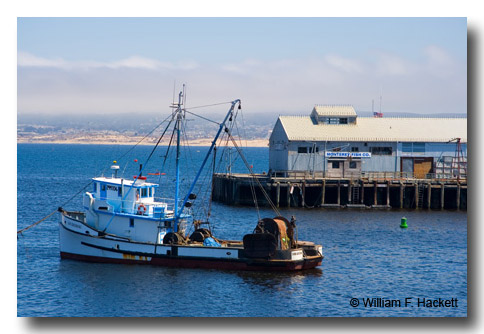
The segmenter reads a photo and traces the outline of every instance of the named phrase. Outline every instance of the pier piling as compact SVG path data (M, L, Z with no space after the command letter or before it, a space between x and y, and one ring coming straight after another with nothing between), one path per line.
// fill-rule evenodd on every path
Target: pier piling
M325 198L326 184L326 180L324 180L322 181L321 190L321 205L324 205L325 203Z
M279 208L280 200L280 182L277 182L276 191L276 207Z
M337 189L337 205L340 205L341 193L341 184L340 180L338 180Z
M291 187L292 187L290 182L288 182L287 185L286 199L287 207L290 208L291 196Z
M457 184L456 201L456 206L457 210L460 210L460 199L461 189L459 181Z
M377 206L378 204L377 189L378 189L377 186L378 185L376 180L375 182L374 180L374 206Z
M440 200L441 207L440 207L442 211L444 209L445 197L445 187L444 183L441 183L441 202Z
M419 186L420 185L416 184L414 186L414 191L415 207L417 209L419 209L419 198L418 194L419 196L418 190L419 192Z
M427 186L427 209L431 209L431 192L432 194L431 187L431 183L429 182Z
M387 181L386 198L386 203L387 207L390 207L390 181Z
M368 206L376 208L393 207L404 209L448 209L467 210L467 181L452 179L408 179L374 178L314 178L276 177L272 178L264 174L256 176L277 207L284 205L288 208L292 207L346 207L351 208ZM251 188L252 177L245 174L232 174L228 175L224 174L215 174L212 182L213 186L213 199L226 204L241 205L254 205ZM264 197L257 195L258 205L269 205ZM436 195L440 190L440 198ZM261 192L256 188L257 193Z

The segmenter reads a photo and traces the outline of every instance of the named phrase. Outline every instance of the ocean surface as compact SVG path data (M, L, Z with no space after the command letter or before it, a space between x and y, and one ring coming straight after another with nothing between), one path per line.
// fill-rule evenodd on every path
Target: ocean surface
M59 259L57 213L21 235L17 241L17 315L24 317L275 317L467 317L467 212L451 211L354 210L324 209L280 209L284 216L296 215L300 240L310 240L322 244L325 257L321 267L309 271L294 273L244 272L216 270L167 268L144 265L95 264ZM81 209L81 195L92 177L111 174L106 168L115 160L119 163L121 172L126 178L138 174L139 163L143 163L144 175L161 171L167 175L149 176L151 181L160 182L159 195L170 198L173 190L173 165L165 162L166 150L156 150L147 164L144 159L151 153L152 147L139 146L131 151L129 146L84 145L19 144L17 160L17 230L30 225L62 206L67 209ZM212 203L211 216L215 235L220 238L238 239L255 228L259 216L254 208L228 206ZM202 198L194 204L194 214L205 214L207 205L198 209L199 204L207 203L206 195L213 161L224 168L230 162L233 172L244 172L241 159L235 158L235 151L225 157L219 149L217 159L207 161L208 172L202 174L201 187L194 190ZM191 148L183 157L182 173L184 177L183 190L198 168L207 148ZM247 148L243 151L257 173L268 169L268 148ZM400 220L405 215L409 229L399 229ZM259 215L272 217L275 213L264 207Z

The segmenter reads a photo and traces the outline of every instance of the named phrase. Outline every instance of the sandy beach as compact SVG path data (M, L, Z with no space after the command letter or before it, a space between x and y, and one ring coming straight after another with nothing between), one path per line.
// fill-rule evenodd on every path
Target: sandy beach
M91 136L62 136L42 135L40 136L17 136L17 143L57 144L85 144L108 145L155 145L158 139L153 137L144 138L140 136L117 136L113 135ZM268 139L252 139L250 140L246 140L238 141L238 144L245 147L268 147ZM210 146L212 141L209 137L204 139L199 139L184 141L183 144L187 144L191 146Z

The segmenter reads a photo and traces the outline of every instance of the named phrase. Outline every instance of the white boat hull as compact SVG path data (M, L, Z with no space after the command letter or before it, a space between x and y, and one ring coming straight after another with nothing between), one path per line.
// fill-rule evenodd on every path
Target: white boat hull
M63 212L60 223L60 253L62 258L94 262L125 263L136 263L178 267L227 269L244 270L297 270L313 268L321 264L323 256L304 257L301 249L296 249L292 251L290 259L274 260L246 258L240 256L239 252L243 252L243 247L213 247L198 245L168 245L152 243L133 242L126 238L101 234L80 221L75 219Z

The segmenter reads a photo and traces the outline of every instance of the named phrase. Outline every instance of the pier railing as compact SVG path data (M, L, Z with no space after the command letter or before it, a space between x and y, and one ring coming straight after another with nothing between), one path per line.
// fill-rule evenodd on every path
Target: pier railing
M344 176L344 172L340 175L330 174L323 171L299 171L292 170L288 171L283 171L271 172L268 176L272 179L291 179L306 180L329 179L352 179L354 180L359 179L367 181L412 181L426 179L424 180L441 181L454 181L467 182L467 174L456 175L439 173L428 173L423 177L412 172L362 172L358 173L352 172Z

